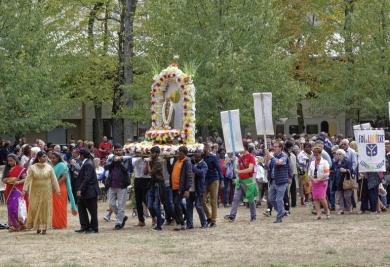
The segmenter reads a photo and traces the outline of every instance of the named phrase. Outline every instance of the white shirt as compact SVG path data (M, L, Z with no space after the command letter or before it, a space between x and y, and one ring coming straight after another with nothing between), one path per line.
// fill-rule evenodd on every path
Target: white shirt
M150 175L146 175L144 174L144 170L145 162L143 158L139 157L134 157L133 159L132 157L132 162L135 178L151 178Z

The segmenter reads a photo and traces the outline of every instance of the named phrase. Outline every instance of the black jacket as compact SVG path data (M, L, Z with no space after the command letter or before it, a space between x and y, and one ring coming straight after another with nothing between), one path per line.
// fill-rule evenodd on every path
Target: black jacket
M92 159L87 159L83 165L82 166L80 170L76 181L77 191L81 191L81 199L89 199L97 197L99 193L99 189L98 182L95 170L95 167Z
M130 176L133 171L133 167L131 161L131 159L128 159L124 160L116 161L112 160L107 164L105 169L109 170L109 174L107 179L106 180L105 184L107 188L111 187L112 179L112 170L115 168L119 168L120 172L120 188L127 188L130 184Z

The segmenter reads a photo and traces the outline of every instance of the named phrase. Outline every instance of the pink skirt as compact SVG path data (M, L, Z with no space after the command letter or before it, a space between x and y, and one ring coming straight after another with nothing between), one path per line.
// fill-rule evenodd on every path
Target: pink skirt
M313 183L312 184L312 194L313 200L319 200L326 199L326 194L328 183L328 181L321 181L323 182Z

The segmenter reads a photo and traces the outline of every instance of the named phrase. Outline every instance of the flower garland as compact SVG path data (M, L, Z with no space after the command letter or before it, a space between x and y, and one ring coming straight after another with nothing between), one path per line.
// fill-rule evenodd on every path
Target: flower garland
M150 96L151 94L151 113L152 127L145 133L146 140L161 143L170 143L176 140L182 143L188 144L195 143L195 87L193 84L191 76L182 72L178 67L177 64L172 64L165 69L160 74L155 76L152 82ZM183 99L183 126L181 131L175 129L171 129L166 123L171 120L172 114L171 108L173 109L172 104L169 111L168 118L166 118L165 113L165 103L161 92L163 87L164 89L169 82L174 82L179 86L180 95Z

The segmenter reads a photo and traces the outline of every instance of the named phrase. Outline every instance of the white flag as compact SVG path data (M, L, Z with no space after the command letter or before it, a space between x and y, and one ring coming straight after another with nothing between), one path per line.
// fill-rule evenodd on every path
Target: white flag
M240 124L240 120L239 109L226 111L221 112L221 120L224 138L226 151L228 153L233 153L240 152L244 151L241 132Z
M254 109L256 126L257 134L260 135L274 135L274 132L272 116L272 93L255 93L253 94L254 102Z

